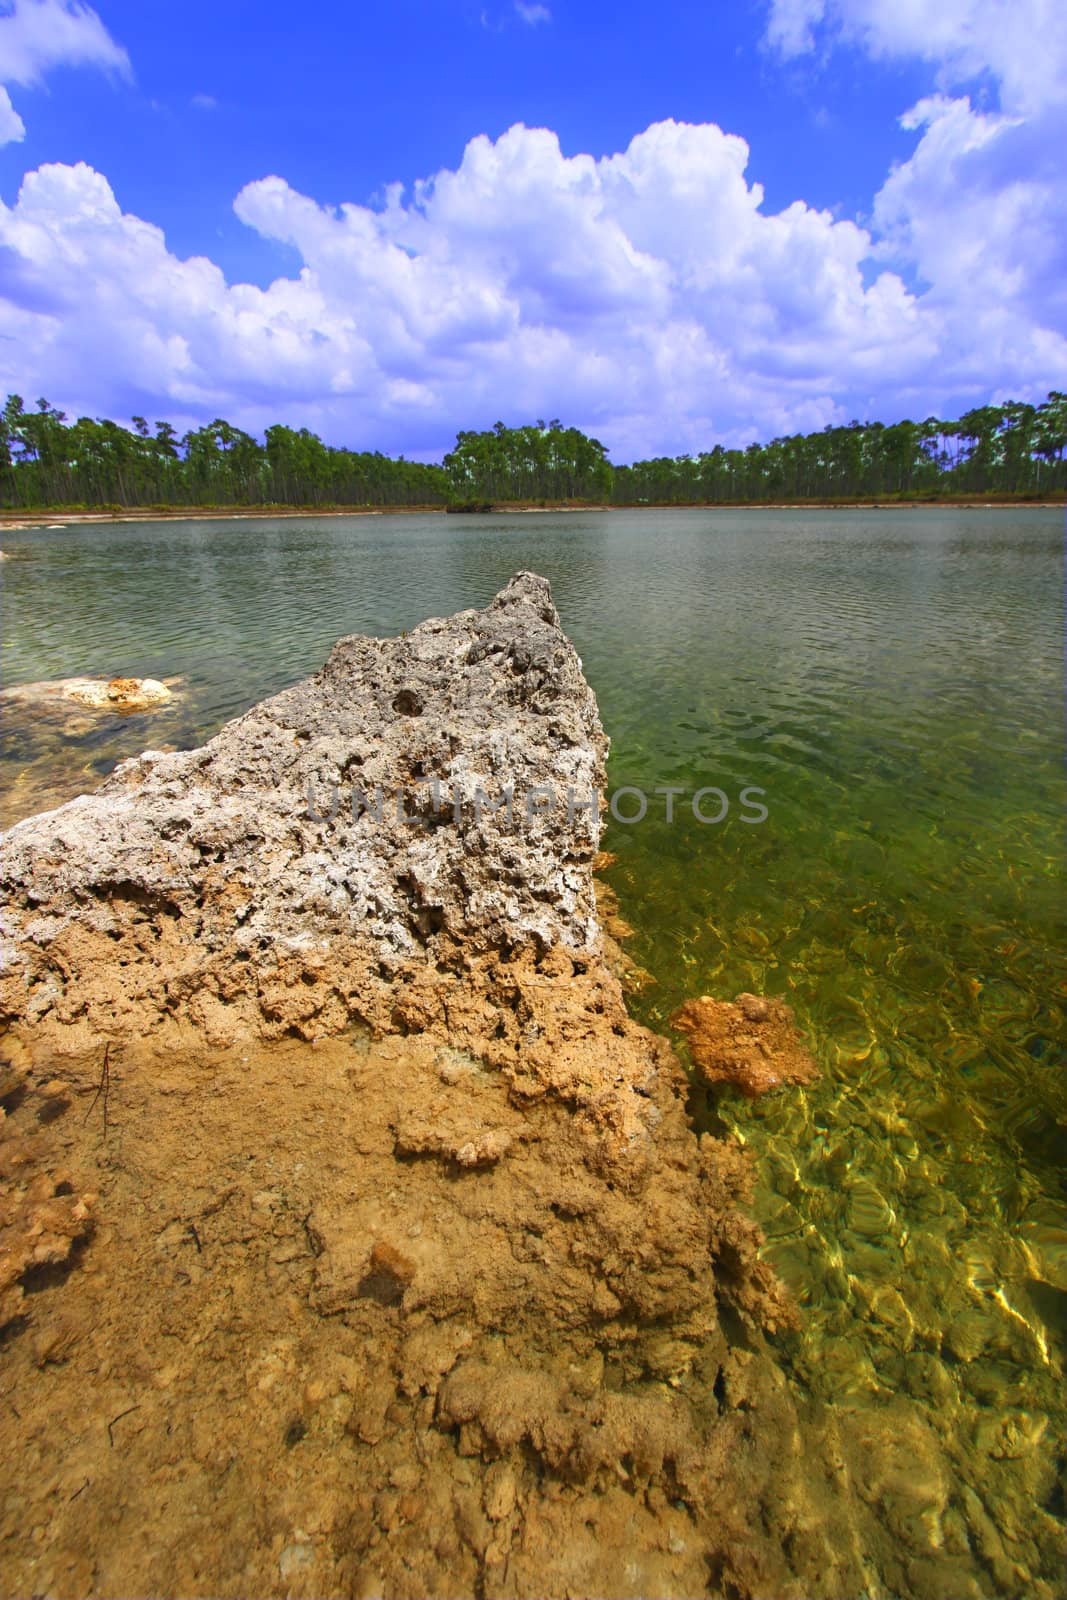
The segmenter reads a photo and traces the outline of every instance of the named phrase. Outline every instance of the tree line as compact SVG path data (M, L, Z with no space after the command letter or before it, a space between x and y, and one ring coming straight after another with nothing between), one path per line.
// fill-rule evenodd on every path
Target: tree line
M1054 390L1040 406L1015 402L973 409L954 421L852 423L733 450L716 445L710 451L613 467L602 442L555 420L512 428L499 421L490 431L462 431L440 466L328 446L314 433L277 424L267 428L262 442L221 418L179 437L172 424L134 417L129 429L109 420L82 417L71 423L43 398L29 411L19 396L10 395L0 415L0 504L10 508L256 507L485 506L508 501L688 505L973 494L1038 497L1067 490L1067 394Z
M105 419L80 418L68 425L64 414L42 398L34 411L27 411L20 396L11 395L0 416L0 504L27 509L37 506L71 507L326 506L445 505L449 488L443 467L328 446L311 431L276 425L267 428L263 442L220 418L180 437L170 422L157 421L153 432L144 417L133 417L131 429Z
M982 493L1037 497L1067 489L1067 394L1054 390L1040 406L1016 402L972 409L957 420L904 421L891 425L856 422L731 450L718 446L697 455L649 460L615 469L613 495L615 503L707 504L887 497L909 498Z

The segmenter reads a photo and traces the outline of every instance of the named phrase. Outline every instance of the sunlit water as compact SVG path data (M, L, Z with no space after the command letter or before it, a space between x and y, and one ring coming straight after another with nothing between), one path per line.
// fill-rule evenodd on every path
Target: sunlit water
M519 567L547 574L612 736L611 781L649 796L641 822L610 823L605 845L620 856L609 876L636 931L627 953L657 980L632 999L636 1013L659 1028L687 995L757 990L789 997L824 1069L820 1085L751 1105L725 1098L718 1112L755 1151L768 1250L806 1308L805 1331L780 1347L794 1384L813 1399L873 1407L904 1395L923 1404L957 1466L959 1523L995 1593L1011 1583L983 1547L969 1493L984 1503L1018 1569L1048 1579L1064 1500L1050 1464L1065 1423L1062 1365L1067 1334L1067 1054L1064 900L1063 520L1058 511L982 510L832 513L685 511L457 518L440 516L129 524L5 535L4 685L75 675L179 675L183 682L167 709L124 719L80 712L59 726L10 717L1 754L10 818L92 786L122 754L201 741L229 717L316 668L341 633L390 634L488 600ZM689 797L712 785L730 802L722 823L698 823ZM761 788L768 819L745 822L744 787ZM656 786L676 786L673 823Z

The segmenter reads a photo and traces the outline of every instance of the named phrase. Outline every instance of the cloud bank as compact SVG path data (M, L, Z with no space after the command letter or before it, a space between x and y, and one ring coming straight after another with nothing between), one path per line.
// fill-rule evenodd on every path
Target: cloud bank
M123 213L105 177L82 164L44 166L26 176L16 203L0 211L0 381L30 397L44 393L70 411L201 420L220 414L254 431L277 419L315 428L334 442L435 456L463 427L557 415L598 434L617 461L811 429L856 416L924 415L992 394L1036 397L1067 380L1067 188L1050 134L1064 121L1045 58L1063 33L1045 0L1019 0L1051 24L1030 72L994 0L951 0L952 26L921 0L774 0L767 41L785 53L832 49L843 38L875 54L920 53L937 62L941 89L905 114L917 141L913 156L886 178L866 228L796 201L779 212L767 210L744 140L711 124L654 123L612 156L565 155L552 131L516 125L498 139L472 138L458 167L388 194L382 207L323 207L276 175L247 184L234 201L238 217L265 238L295 247L303 267L265 288L229 283L209 259L178 260L155 225ZM982 110L948 91L980 66L1003 87L1000 106Z

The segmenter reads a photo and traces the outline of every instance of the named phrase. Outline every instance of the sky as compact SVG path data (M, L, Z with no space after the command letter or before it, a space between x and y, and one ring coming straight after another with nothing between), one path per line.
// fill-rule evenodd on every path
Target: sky
M1067 388L1067 7L1063 0L673 0L660 6L603 0L327 0L307 6L248 0L100 0L0 0L0 388L78 415L167 419L183 430L220 416L259 435L273 421L315 430L330 443L438 460L461 429L557 418L599 437L615 462L736 445L850 421L956 416L973 406Z

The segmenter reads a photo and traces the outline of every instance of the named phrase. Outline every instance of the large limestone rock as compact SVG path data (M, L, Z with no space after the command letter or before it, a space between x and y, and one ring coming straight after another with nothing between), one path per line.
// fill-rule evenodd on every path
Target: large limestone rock
M814 1489L793 1406L763 1340L795 1320L745 1209L749 1172L738 1147L691 1131L686 1078L669 1044L630 1019L598 928L593 873L599 823L585 803L602 783L606 745L595 703L542 578L520 573L486 609L426 623L404 639L342 639L319 674L249 711L201 749L127 761L97 793L16 825L0 842L8 948L1 1000L15 1085L0 1124L0 1255L11 1255L11 1305L33 1333L10 1334L20 1418L11 1453L29 1461L42 1440L79 1440L76 1467L49 1459L21 1476L9 1562L18 1589L215 1593L798 1595L783 1553L798 1524L815 1530L810 1563L828 1596L852 1596L862 1584L832 1483ZM16 1250L29 1177L61 1234L71 1196L92 1215L98 1232L69 1256L82 1281L57 1318ZM47 1373L81 1339L62 1385Z
M542 579L523 572L485 609L427 622L401 639L343 638L318 674L252 709L199 750L145 755L122 764L98 792L16 826L2 839L2 871L9 956L0 999L3 1014L36 1026L77 1025L86 1038L139 1033L184 1019L217 1044L246 1032L316 1036L336 1032L357 1016L373 1024L423 1028L443 1017L448 991L481 956L566 948L588 952L597 938L591 867L599 830L591 802L607 746L592 695Z

